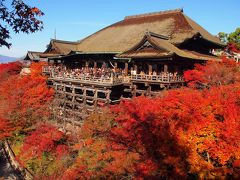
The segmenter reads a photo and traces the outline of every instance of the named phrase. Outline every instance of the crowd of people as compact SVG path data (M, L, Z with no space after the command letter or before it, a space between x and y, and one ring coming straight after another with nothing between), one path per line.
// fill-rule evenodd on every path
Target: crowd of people
M108 67L100 68L87 67L77 68L73 68L71 69L64 66L49 66L48 69L49 67L48 71L50 71L52 77L56 77L73 78L78 79L87 78L91 79L92 78L105 78L105 79L113 77L115 78L119 78L123 77L124 73L124 71L118 68L106 68Z
M90 67L72 68L68 68L65 66L48 66L47 69L50 73L52 77L59 77L66 78L81 79L86 78L91 80L92 79L105 79L116 78L120 79L125 77L126 76L130 75L134 77L134 75L141 75L142 78L147 78L147 74L153 77L152 80L156 80L157 76L168 77L171 79L176 79L176 78L179 74L176 72L173 73L169 72L162 72L158 73L154 70L150 73L145 73L144 71L140 71L138 74L136 70L132 69L128 72L131 74L126 74L126 70L125 72L124 69L117 68L115 67L111 68L107 67L98 68Z

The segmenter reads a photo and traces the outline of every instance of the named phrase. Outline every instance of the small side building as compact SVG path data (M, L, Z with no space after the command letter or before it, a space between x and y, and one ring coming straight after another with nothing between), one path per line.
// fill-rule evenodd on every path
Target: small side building
M33 62L47 61L47 58L43 58L39 56L43 53L42 52L28 51L26 55L23 60Z

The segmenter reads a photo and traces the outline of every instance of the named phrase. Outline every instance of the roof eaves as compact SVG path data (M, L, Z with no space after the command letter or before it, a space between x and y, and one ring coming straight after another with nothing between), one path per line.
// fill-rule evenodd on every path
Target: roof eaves
M212 41L208 39L203 36L201 36L201 38L207 41L215 44L220 46L221 47L226 47L228 45L221 42L222 43L220 43Z

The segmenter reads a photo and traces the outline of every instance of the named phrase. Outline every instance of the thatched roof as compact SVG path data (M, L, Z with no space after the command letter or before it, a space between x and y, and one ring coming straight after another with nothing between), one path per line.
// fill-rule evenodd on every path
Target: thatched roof
M65 41L61 40L52 39L49 44L47 48L43 54L42 53L41 57L50 57L60 55L66 55L70 53L71 51L75 51L77 50L77 46L78 42Z
M149 31L169 37L169 40L172 44L177 45L182 43L189 39L190 39L197 35L201 36L204 39L218 46L225 46L220 41L220 40L209 33L203 28L185 15L181 9L165 11L160 12L145 14L133 16L128 16L123 20L107 27L91 35L80 41L77 47L77 51L88 52L123 52L127 50L132 47L141 40L144 35L146 31Z
M142 57L156 54L155 57L160 57L169 56L173 53L178 55L178 56L191 58L196 57L196 52L195 54L189 51L187 52L178 48L182 43L187 42L192 39L200 38L207 42L209 48L214 48L224 46L217 37L215 37L208 32L203 28L184 14L182 9L175 10L165 11L154 13L144 14L132 16L128 16L123 20L109 26L91 35L80 41L75 42L52 39L49 44L47 50L39 57L56 57L68 55L71 55L71 52L77 52L83 54L100 53L120 54L129 50L141 41L145 35L146 32L153 32L162 38L151 38L152 44L158 44L162 47L165 47L168 51L167 53L158 51L151 52L149 51L141 52Z
M24 56L24 60L32 60L30 61L40 60L41 59L40 56L43 52L28 51L25 57Z
M217 59L217 57L211 55L207 55L182 49L180 49L171 43L170 39L164 36L149 32L147 32L144 36L141 41L128 50L120 54L116 55L116 57L121 58L160 58L171 57L175 55L180 57L197 60L210 60Z

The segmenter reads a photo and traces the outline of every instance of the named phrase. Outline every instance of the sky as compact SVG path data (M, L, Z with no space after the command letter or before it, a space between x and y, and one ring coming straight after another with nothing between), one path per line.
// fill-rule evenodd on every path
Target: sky
M8 49L4 47L0 47L0 55L4 55L14 57L22 57L26 55L27 51L44 51L49 43L51 38L54 38L54 32L56 28L56 35L57 39L72 41L77 41L107 26L123 19L125 16L145 13L156 12L173 9L183 8L185 14L191 18L215 36L219 32L224 32L229 33L235 31L236 27L240 27L240 0L120 0L116 1L112 0L26 0L30 5L35 6L42 10L45 14L41 19L44 23L44 28L42 31L32 34L25 35L21 33L17 34L11 33L11 37L10 42L12 43L12 47Z

